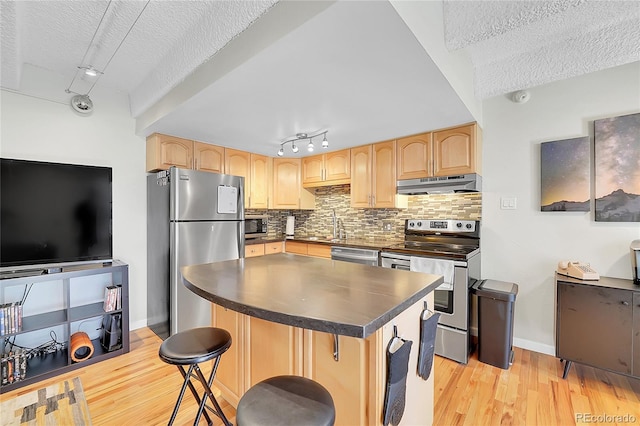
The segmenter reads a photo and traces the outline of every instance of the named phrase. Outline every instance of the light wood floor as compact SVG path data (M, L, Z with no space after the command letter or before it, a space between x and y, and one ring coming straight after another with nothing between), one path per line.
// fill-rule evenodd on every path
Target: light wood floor
M562 364L554 357L516 348L514 363L509 370L503 370L477 361L475 354L466 366L437 356L434 367L435 377L435 403L434 426L464 425L576 425L576 413L589 413L595 415L635 415L635 424L640 425L640 380L633 379L574 364L567 380L562 380ZM94 425L166 425L173 408L182 380L176 368L160 361L157 354L161 340L147 328L131 331L131 353L80 369L0 396L0 401L76 376L81 379ZM180 425L191 425L197 408L192 396L187 393L175 424ZM235 409L219 398L225 414L235 424ZM214 425L220 425L221 421L214 417Z
M574 363L566 380L562 379L563 365L556 357L516 348L514 362L507 371L478 361L476 353L466 366L444 358L435 357L435 398L434 425L571 425L583 423L640 425L640 380L580 365ZM626 421L612 421L602 415L615 416L628 416ZM582 420L588 420L586 415L601 416L600 422L579 421L582 414ZM594 348L594 350L606 350L606 348Z

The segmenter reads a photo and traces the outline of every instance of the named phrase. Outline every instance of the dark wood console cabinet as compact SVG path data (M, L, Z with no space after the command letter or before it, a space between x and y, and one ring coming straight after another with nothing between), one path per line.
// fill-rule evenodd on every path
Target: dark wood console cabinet
M46 273L42 271L22 272L12 275L4 274L0 280L0 305L18 301L26 289L31 288L23 308L22 328L14 332L6 331L0 337L0 355L13 350L12 342L31 348L50 341L53 335L63 348L54 352L35 356L27 360L26 378L0 386L0 393L4 393L54 376L126 353L130 350L129 334L128 265L119 261L104 264L95 264L64 268L60 272ZM101 324L104 317L112 314L121 314L121 347L110 351L102 347L100 341L101 331L94 327L88 328L92 324ZM70 349L70 338L75 331L85 331L92 340L93 354L87 358L81 357L79 362L74 361ZM110 285L121 285L121 308L106 313L103 308L105 288Z
M604 277L596 281L584 281L556 274L556 356L566 362L563 377L566 377L572 362L576 362L618 373L640 378L640 286L634 285L632 280Z

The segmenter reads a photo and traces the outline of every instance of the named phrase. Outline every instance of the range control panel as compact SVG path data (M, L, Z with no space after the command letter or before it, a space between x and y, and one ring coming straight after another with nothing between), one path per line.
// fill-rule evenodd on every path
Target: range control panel
M458 232L476 232L476 221L456 220L442 220L420 219L412 219L406 221L406 230L425 231L435 231Z

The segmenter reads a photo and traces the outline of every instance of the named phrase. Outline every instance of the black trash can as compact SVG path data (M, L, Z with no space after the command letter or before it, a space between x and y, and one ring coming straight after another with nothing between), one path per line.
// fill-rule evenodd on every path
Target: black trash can
M472 287L472 292L478 296L478 361L504 369L508 369L513 360L513 328L514 306L518 288L516 284L508 282L487 279L476 282Z

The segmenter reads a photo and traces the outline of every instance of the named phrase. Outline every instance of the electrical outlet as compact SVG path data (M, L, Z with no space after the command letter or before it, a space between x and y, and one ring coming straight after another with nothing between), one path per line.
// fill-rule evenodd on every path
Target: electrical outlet
M383 231L388 231L386 232L393 231L393 221L389 220L383 220Z

